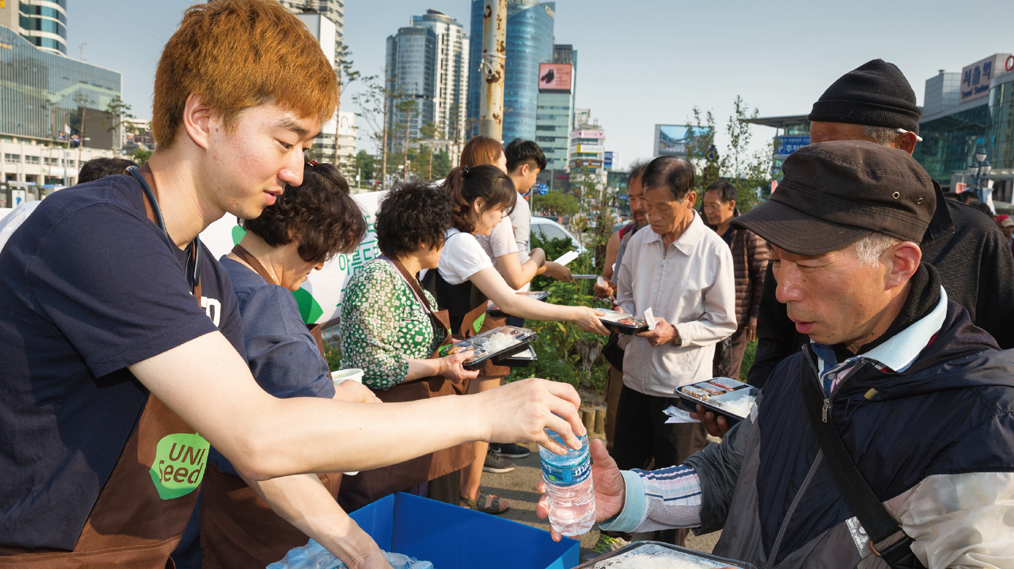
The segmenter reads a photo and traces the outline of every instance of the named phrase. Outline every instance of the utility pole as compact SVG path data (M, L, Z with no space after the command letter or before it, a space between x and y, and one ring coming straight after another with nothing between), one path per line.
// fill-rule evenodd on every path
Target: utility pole
M338 103L335 110L335 127L334 150L332 163L335 167L340 169L339 166L340 112L340 98L344 91L342 84L341 61L339 58L335 63L335 69L337 77L337 83L340 89ZM307 4L309 4L309 0L307 0Z
M404 105L406 114L405 117L405 125L404 142L403 146L404 150L403 163L403 182L408 182L409 166L409 152L410 130L412 115L412 105Z
M483 18L483 41L482 64L483 81L481 88L479 134L500 141L502 137L503 119L504 81L506 38L507 0L485 0Z
M85 140L85 124L87 104L88 100L87 96L81 92L75 97L75 102L79 102L81 106L81 115L80 134L78 150L77 168L78 172L78 179L80 174L82 153L82 147Z
M390 91L385 87L384 96L384 117L382 139L382 158L381 181L381 190L385 189L386 185L387 159L387 155L388 151L387 146L389 108L390 106Z

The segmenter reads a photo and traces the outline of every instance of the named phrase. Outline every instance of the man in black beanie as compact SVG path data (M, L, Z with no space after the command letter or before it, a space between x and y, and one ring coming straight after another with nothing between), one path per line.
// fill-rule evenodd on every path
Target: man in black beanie
M976 325L990 333L1004 350L1014 347L1014 270L1014 260L1009 253L1004 237L991 219L974 209L952 200L945 200L939 186L935 185L937 203L932 220L920 243L924 261L934 265L950 298L965 308ZM918 140L918 122L921 115L914 92L901 71L893 64L877 59L847 73L830 86L814 105L809 116L811 143L845 140L863 140L912 153ZM798 332L786 313L786 307L775 299L775 283L769 266L758 319L758 346L756 359L748 375L749 384L762 387L777 364L808 343L808 336ZM705 417L705 424L713 434L726 430L723 425L715 425L713 419Z
M906 150L911 156L918 141L919 121L922 111L916 104L916 96L903 74L894 64L878 59L871 61L844 75L829 87L813 106L808 118L810 125L811 143L841 140L867 140L881 145Z

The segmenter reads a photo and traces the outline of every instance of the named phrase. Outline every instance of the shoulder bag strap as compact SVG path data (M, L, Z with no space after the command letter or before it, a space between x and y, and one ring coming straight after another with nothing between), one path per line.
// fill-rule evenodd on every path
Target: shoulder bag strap
M425 307L429 313L434 312L416 277L408 273L402 263L397 260L385 256L383 258L395 266L398 271L420 301ZM438 269L430 269L434 270Z
M446 336L449 328L437 317L426 296L418 280L415 276L410 274L400 261L384 256L382 258L394 265L413 292L425 308L426 312L435 328L443 330ZM438 270L435 268L430 271Z
M266 269L260 261L243 247L238 244L230 251L246 263L259 275L267 282L274 285L280 285L270 273Z
M823 399L814 380L808 374L808 357L800 362L800 379L802 392L810 420L835 482L850 508L862 525L870 539L871 551L895 569L926 569L911 550L912 538L904 534L902 539L878 552L874 545L903 530L872 490L854 463L833 423L833 417L826 422L822 418Z

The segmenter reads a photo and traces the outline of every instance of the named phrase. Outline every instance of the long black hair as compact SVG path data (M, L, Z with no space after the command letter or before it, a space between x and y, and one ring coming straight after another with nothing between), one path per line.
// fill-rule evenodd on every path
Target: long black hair
M476 218L472 209L473 204L479 197L485 201L479 214L491 209L503 208L507 214L513 211L518 195L513 182L509 176L497 167L489 165L482 165L471 167L467 166L453 169L445 179L444 186L452 203L452 226L465 233L474 233Z

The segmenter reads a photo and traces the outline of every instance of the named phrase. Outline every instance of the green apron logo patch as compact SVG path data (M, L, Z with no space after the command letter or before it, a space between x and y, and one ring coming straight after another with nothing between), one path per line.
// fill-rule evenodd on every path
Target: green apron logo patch
M166 500L177 498L188 494L199 487L204 475L208 452L210 445L204 438L197 434L178 433L164 436L157 445L155 461L150 470L150 474L161 499Z

